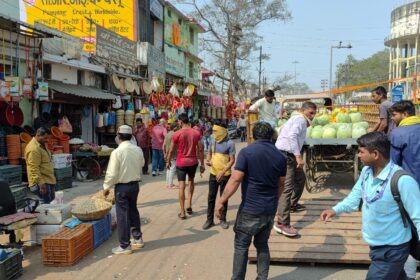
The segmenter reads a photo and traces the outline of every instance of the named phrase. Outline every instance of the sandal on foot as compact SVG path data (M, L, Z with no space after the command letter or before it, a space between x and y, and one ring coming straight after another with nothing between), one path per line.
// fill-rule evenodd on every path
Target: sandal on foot
M185 220L186 218L185 213L182 217L182 213L178 213L178 217L182 220Z
M187 214L192 215L193 213L193 211L191 207L186 209Z

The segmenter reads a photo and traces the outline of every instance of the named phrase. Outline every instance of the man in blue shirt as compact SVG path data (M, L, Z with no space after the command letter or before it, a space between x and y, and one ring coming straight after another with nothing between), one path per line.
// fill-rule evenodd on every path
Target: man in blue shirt
M365 166L362 171L358 181L348 196L334 207L321 213L321 220L325 222L336 215L357 211L361 200L363 200L362 213L362 229L363 237L370 247L370 256L372 261L366 279L371 280L406 280L406 274L404 270L404 265L409 255L410 247L409 242L413 236L409 227L405 228L398 206L391 193L391 180L394 173L401 168L390 160L390 142L385 134L378 132L373 132L358 138L359 150L359 158ZM420 191L419 186L415 179L410 176L402 176L397 183L402 202L409 216L420 232Z
M415 105L410 101L401 101L396 103L390 108L391 118L398 127L392 131L390 136L391 146L391 158L397 165L402 166L402 168L410 173L420 185L420 117L415 115ZM415 279L416 277L417 261L410 256L405 265L405 269L408 279Z
M287 165L286 160L282 153L278 151L271 141L274 131L271 125L265 122L258 122L253 129L253 136L256 141L252 144L240 151L234 170L221 197L216 206L216 215L219 219L223 214L223 206L241 185L242 199L238 212L234 228L235 234L235 243L232 280L241 280L245 279L249 247L253 238L253 243L257 250L257 267L258 279L262 280L267 279L268 275L270 259L268 241L274 222L274 217L277 209L279 197L283 190Z

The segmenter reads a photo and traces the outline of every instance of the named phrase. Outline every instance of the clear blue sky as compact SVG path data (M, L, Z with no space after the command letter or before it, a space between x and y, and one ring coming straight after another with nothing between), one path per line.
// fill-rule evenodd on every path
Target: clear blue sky
M271 56L270 60L265 62L263 66L265 76L271 81L287 72L294 75L294 68L293 61L298 61L297 68L297 82L306 82L312 90L317 91L321 89L321 79L329 79L330 46L337 45L340 40L346 43L351 42L353 49L333 49L333 73L337 64L345 61L347 55L351 54L358 59L367 58L376 52L384 49L384 38L390 34L390 15L392 10L403 3L402 1L380 0L373 1L359 0L321 0L315 1L289 0L288 5L293 17L288 23L275 22L265 23L260 29L264 39L262 43L263 51Z

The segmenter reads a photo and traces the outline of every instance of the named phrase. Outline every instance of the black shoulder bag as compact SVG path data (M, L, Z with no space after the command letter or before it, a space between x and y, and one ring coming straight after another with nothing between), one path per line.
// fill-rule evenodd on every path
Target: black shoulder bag
M400 211L404 226L406 228L410 226L412 234L412 238L410 242L410 253L416 260L420 260L420 243L418 233L416 228L414 224L410 218L402 203L398 187L398 181L400 177L406 175L410 176L406 171L402 170L398 170L393 174L391 181L391 191L394 199L397 203Z

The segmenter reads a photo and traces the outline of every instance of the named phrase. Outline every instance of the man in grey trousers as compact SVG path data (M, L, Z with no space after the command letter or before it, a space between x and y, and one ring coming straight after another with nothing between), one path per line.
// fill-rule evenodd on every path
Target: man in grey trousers
M305 176L303 168L304 164L301 152L306 136L307 127L309 126L316 113L316 105L311 102L304 102L298 114L292 117L285 123L280 132L275 145L287 158L287 171L284 191L280 198L277 216L278 216L277 223L274 224L274 228L277 232L290 237L298 235L298 231L290 225L290 211L301 211L305 209L304 205L297 204L304 190Z

